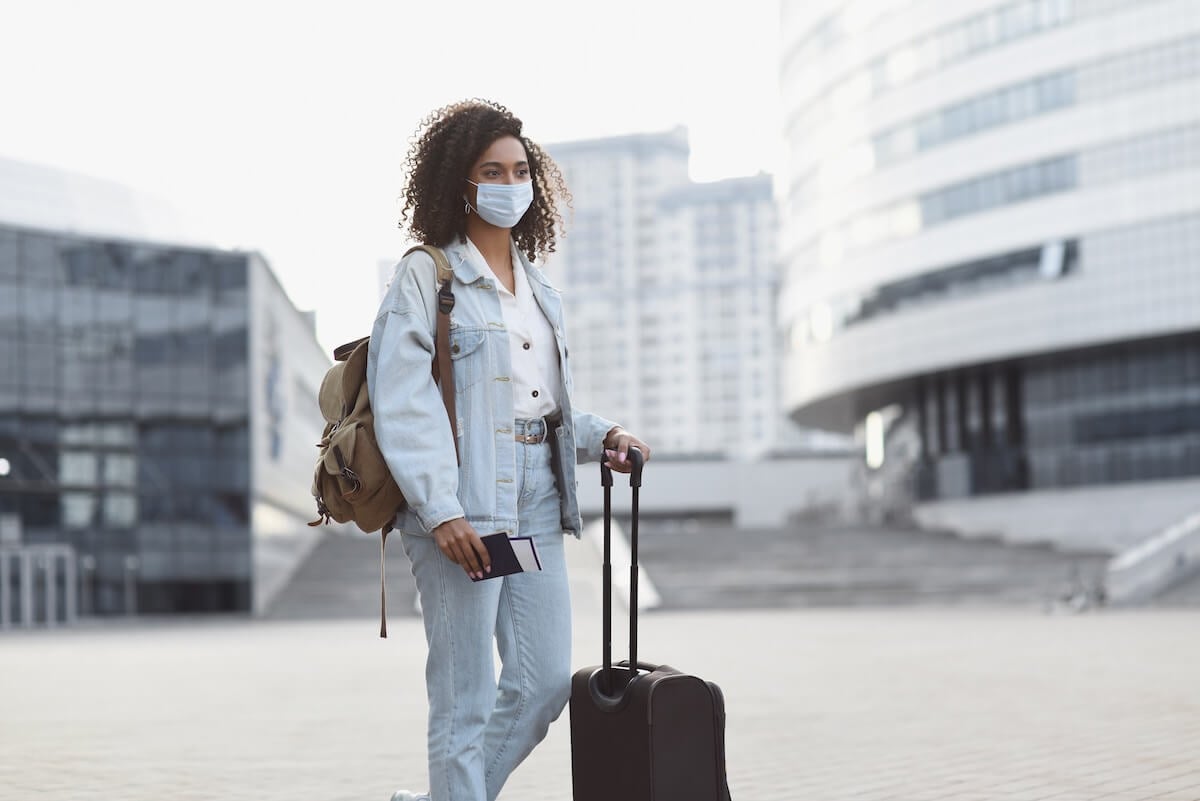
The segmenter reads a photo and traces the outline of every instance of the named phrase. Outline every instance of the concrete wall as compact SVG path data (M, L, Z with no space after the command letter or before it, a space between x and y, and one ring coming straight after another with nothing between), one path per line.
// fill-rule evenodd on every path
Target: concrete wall
M843 509L849 496L852 459L840 456L795 458L743 463L723 460L701 461L653 460L647 465L639 498L641 513L645 515L683 515L732 514L735 525L742 528L782 526L790 516L820 509ZM595 463L578 466L580 508L586 520L603 514L603 499L599 466ZM626 477L616 476L612 504L615 514L627 514L630 507L628 483Z
M992 537L1015 543L1044 542L1066 551L1095 551L1118 554L1143 542L1180 520L1200 510L1200 478L1046 491L1000 494L960 500L951 500L920 504L914 509L914 517L922 527L951 530L964 537Z
M252 520L254 560L254 610L261 613L315 544L319 531L305 524L316 517L316 507L309 490L319 442L325 424L316 399L322 378L332 362L317 341L310 315L297 310L264 260L253 254L250 260L250 359Z

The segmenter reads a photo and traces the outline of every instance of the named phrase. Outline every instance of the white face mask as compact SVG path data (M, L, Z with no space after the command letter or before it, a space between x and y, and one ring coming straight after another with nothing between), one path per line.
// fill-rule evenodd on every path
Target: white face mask
M519 222L533 201L533 181L511 184L476 183L467 179L467 182L477 186L477 198L475 210L483 220L499 228L511 229Z

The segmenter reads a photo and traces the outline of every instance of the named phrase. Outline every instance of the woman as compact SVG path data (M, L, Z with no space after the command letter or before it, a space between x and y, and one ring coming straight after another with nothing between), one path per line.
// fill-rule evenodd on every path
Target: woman
M436 271L432 258L419 250L402 260L377 318L370 343L368 382L379 445L409 505L395 521L416 578L429 650L426 667L430 795L398 791L392 801L493 801L510 774L542 739L569 699L571 617L561 534L581 532L575 480L575 461L605 457L615 471L628 472L628 448L637 447L649 458L646 444L611 421L573 409L560 295L530 260L553 252L562 221L555 200L570 200L559 169L538 146L522 135L522 123L501 105L469 100L437 110L424 121L407 157L408 178L402 217L414 239L443 248L452 268L454 298L449 345L456 387L456 420L452 429L429 369L434 352ZM534 539L543 570L485 579L492 566L480 536L502 531ZM493 667L493 637L503 666L497 683Z

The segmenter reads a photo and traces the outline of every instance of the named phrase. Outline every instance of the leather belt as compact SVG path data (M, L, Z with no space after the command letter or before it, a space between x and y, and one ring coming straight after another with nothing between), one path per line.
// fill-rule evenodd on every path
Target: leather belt
M524 444L531 445L540 444L545 441L546 437L545 433L532 435L526 434L515 434L514 437L517 442Z

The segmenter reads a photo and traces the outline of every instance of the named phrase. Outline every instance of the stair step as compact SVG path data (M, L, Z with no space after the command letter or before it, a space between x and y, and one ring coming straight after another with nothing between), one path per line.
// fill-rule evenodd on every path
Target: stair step
M264 616L271 619L337 619L378 617L380 608L380 549L378 535L325 534L274 601ZM387 609L389 617L415 616L416 591L409 563L397 535L391 535L386 550Z
M965 540L943 532L862 527L796 526L780 529L738 530L727 524L706 520L694 524L644 519L640 527L640 563L662 596L662 608L683 609L935 604L1040 604L1097 584L1109 557L1098 553L1063 553L1044 545L1012 545L984 539ZM266 615L272 618L373 618L379 613L379 545L376 536L329 534L318 544ZM415 587L406 556L396 536L387 549L388 616L415 616ZM1194 592L1200 596L1200 579Z

